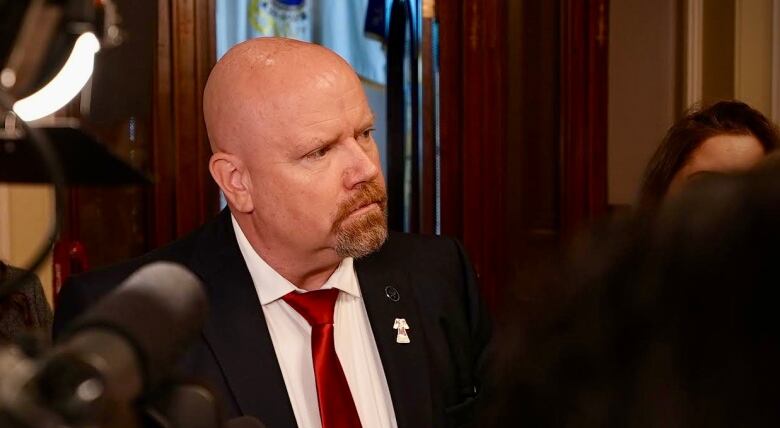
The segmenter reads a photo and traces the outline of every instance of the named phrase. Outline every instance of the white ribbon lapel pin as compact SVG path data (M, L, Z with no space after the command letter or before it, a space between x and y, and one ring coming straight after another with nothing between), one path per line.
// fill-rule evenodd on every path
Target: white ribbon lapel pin
M397 332L396 342L404 344L406 343L410 343L410 340L407 331L411 329L404 318L396 318L394 322L393 328L398 331Z

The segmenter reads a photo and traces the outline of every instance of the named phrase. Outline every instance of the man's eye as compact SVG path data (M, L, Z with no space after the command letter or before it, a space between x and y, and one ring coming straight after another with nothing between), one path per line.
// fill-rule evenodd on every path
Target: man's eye
M370 139L372 135L372 134L375 130L374 128L371 128L364 130L360 135L361 138L366 139Z
M330 149L330 147L328 146L324 146L320 148L308 153L305 157L309 159L319 159L325 156Z

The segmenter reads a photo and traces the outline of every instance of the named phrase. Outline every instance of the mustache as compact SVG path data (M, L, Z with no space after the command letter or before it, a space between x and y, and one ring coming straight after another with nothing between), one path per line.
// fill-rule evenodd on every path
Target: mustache
M339 227L344 220L353 212L369 204L376 203L384 210L387 198L385 189L376 182L369 182L362 185L358 193L349 199L339 205L334 223L334 229Z

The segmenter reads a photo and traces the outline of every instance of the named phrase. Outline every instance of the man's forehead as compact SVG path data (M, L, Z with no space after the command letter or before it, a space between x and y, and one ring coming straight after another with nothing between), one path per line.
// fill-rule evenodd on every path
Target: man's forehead
M313 146L329 143L352 133L360 132L365 128L372 127L374 123L374 114L364 97L351 97L343 102L325 96L321 102L316 102L315 97L302 98L286 96L273 100L266 99L258 108L259 117L251 125L250 135L262 135L263 139L280 148L299 150L309 149Z
M358 79L351 76L332 72L311 74L309 78L303 79L266 95L257 97L255 104L267 118L277 115L283 115L285 120L290 120L304 126L313 125L322 121L335 118L342 118L351 122L366 120L372 113L361 84Z
M360 132L363 128L373 126L374 122L374 115L370 108L366 107L350 111L344 111L326 112L322 114L298 115L292 119L289 123L288 129L293 133L300 135L300 139L303 143L320 140L326 142L335 138L346 132Z
M371 112L361 86L358 80L332 73L319 73L306 76L289 75L286 79L275 80L254 78L245 84L240 85L243 89L234 88L230 97L226 97L225 102L233 104L232 110L240 116L248 115L248 119L264 122L269 120L286 122L303 126L325 120L324 116L347 116L350 121L361 120Z
M214 71L207 100L212 103L212 107L206 109L207 125L217 129L214 136L220 136L219 128L225 131L232 129L242 134L244 139L259 135L275 139L283 134L289 137L297 136L304 127L313 127L324 133L330 132L328 120L339 119L357 127L363 122L370 124L373 116L358 78L350 66L333 52L315 45L281 39L277 40L255 40L238 45L225 55ZM271 123L284 124L281 129Z
M295 126L299 129L310 131L314 133L319 132L323 133L334 132L340 132L346 129L354 130L355 131L363 127L372 125L374 122L374 116L370 108L366 108L344 112L332 112L324 114L298 115L294 120Z
M357 77L349 66L332 62L315 64L308 63L293 65L282 68L277 68L272 72L266 69L262 71L252 70L247 70L238 78L234 82L233 94L267 110L284 109L291 106L303 113L310 111L317 111L323 103L329 104L354 97L365 98Z

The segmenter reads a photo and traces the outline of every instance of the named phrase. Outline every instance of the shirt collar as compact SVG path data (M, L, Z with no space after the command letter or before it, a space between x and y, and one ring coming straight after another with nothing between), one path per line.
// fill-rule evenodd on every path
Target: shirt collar
M294 285L277 272L260 257L251 245L233 215L231 213L231 219L238 245L253 282L261 304L266 305L279 299L290 292L305 292ZM361 294L353 263L353 258L349 257L343 259L337 268L320 289L336 288L353 296L360 298Z

